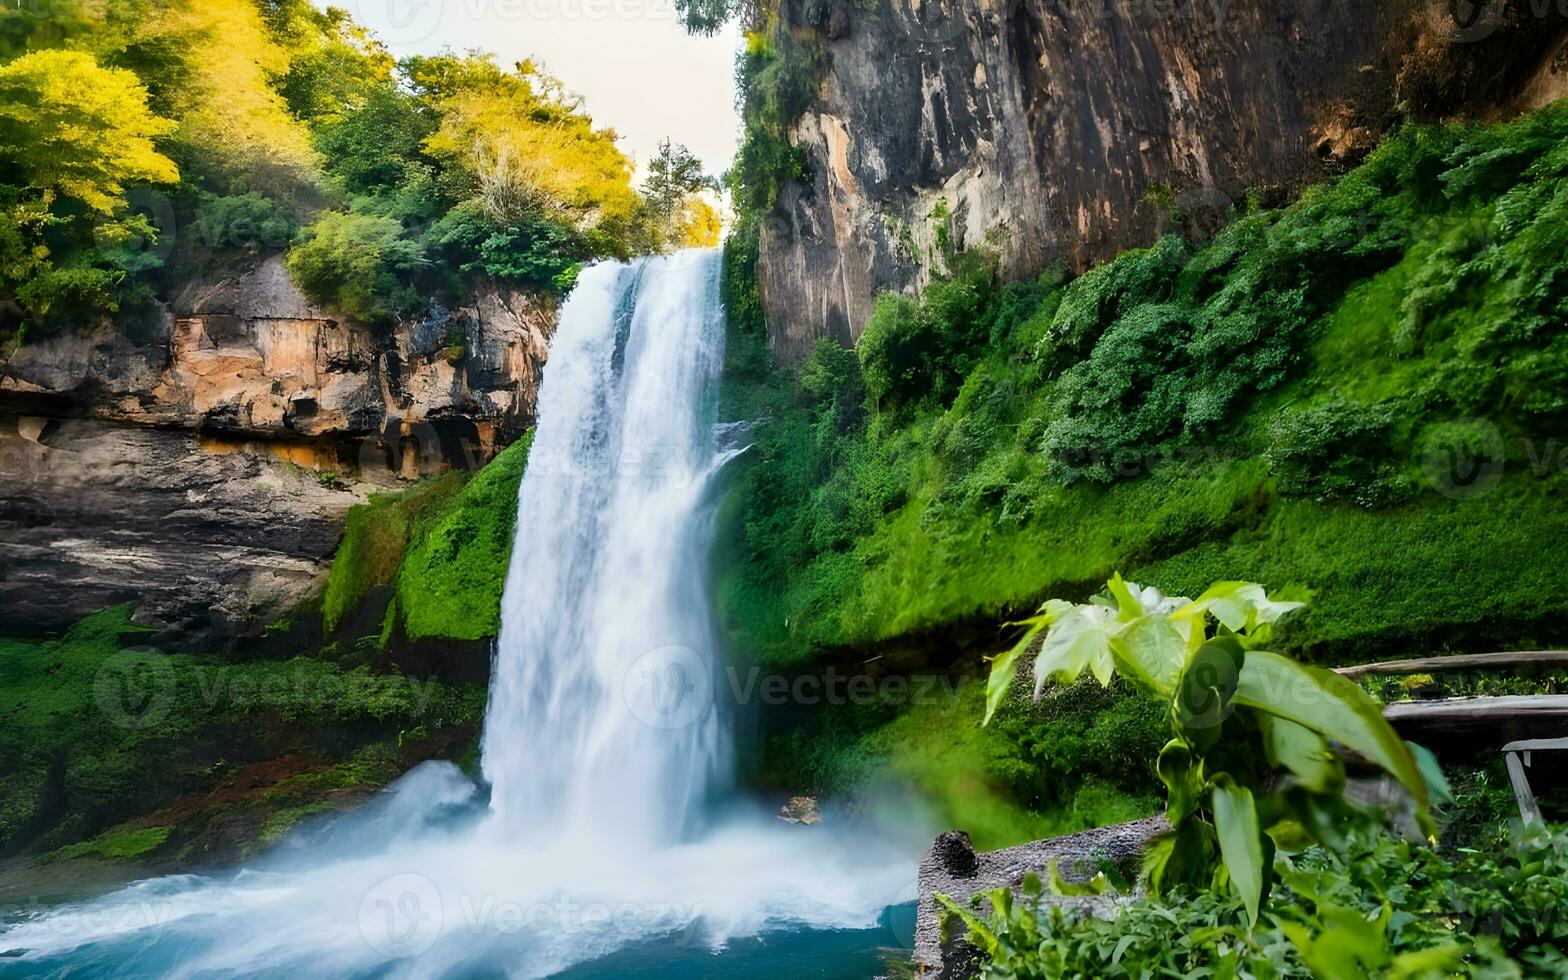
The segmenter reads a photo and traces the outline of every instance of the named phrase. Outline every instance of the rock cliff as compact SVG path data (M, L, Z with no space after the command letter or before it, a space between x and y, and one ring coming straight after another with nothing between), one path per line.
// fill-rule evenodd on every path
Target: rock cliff
M1568 94L1567 17L1557 4L1513 0L1455 4L1442 0L877 0L869 5L786 0L780 17L815 30L829 63L817 100L794 125L792 141L806 153L808 178L786 184L763 226L758 273L775 352L799 358L817 337L858 338L879 291L912 291L927 283L951 248L987 246L1010 278L1029 276L1058 261L1077 272L1126 248L1146 245L1181 222L1199 235L1249 194L1280 204L1306 184L1354 164L1398 118L1506 114Z
M116 602L137 601L137 619L190 643L221 641L248 632L313 592L341 533L343 514L372 489L451 468L477 468L530 425L540 372L555 323L554 303L500 284L481 284L461 309L432 308L389 331L376 332L314 306L295 289L276 256L229 281L190 284L149 322L99 325L19 346L0 359L0 608L11 629L54 629Z

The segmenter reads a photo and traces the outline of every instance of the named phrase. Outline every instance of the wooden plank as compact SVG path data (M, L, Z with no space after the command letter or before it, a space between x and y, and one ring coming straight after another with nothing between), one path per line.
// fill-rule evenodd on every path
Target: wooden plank
M1544 822L1518 753L1509 751L1505 757L1507 770L1522 820L1526 824Z
M1503 747L1504 752L1559 751L1568 751L1568 737L1563 738L1523 740L1510 743Z
M1387 705L1383 714L1391 724L1438 721L1460 723L1467 722L1476 723L1561 718L1568 722L1568 695L1518 695L1513 696L1479 697L1399 702Z
M1348 678L1357 678L1370 675L1392 675L1446 672L1460 670L1482 670L1516 666L1547 665L1568 665L1568 651L1552 650L1548 651L1518 651L1459 655L1390 661L1336 668L1336 672Z

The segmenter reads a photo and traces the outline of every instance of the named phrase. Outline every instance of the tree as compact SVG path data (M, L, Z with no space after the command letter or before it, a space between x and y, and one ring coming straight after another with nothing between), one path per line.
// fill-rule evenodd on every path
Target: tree
M713 244L716 239L716 212L698 196L702 191L718 191L718 181L704 172L702 163L684 146L665 139L660 142L658 155L649 163L649 173L642 186L643 195L658 227L661 243L666 246Z
M429 265L420 243L404 238L402 224L393 218L359 213L326 212L307 232L307 241L291 250L286 263L294 279L307 294L369 324L386 325L415 305L419 298L410 283L414 274Z
M531 218L567 225L583 233L598 229L596 238L625 241L637 222L643 204L631 185L631 163L618 148L614 130L596 128L559 81L525 61L513 73L500 72L484 58L457 59L449 56L423 60L409 67L415 87L431 94L443 118L439 129L424 141L426 152L443 164L468 175L473 192L482 199L497 225L506 227Z
M176 124L149 111L147 90L131 71L101 67L90 55L72 51L50 50L26 54L0 69L0 152L9 173L18 174L37 199L52 200L56 194L74 199L105 216L122 207L127 183L176 183L180 176L176 165L156 148L154 141L173 132Z

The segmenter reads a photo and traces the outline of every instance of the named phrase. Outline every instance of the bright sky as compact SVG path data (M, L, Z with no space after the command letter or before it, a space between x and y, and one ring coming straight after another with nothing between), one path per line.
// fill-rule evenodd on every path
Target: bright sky
M582 97L596 125L613 127L621 137L621 147L643 166L665 136L689 147L715 176L729 166L739 130L733 103L733 61L740 42L733 26L713 38L692 37L679 25L671 0L317 0L319 5L344 7L385 42L395 56L477 48L494 53L502 67L531 57Z

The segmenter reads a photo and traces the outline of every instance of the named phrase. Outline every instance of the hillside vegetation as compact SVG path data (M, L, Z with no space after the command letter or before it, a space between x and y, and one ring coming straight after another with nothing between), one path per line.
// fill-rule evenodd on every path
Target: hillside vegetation
M981 665L961 648L1002 649L1011 637L1002 624L1050 597L1084 599L1115 571L1173 594L1195 595L1213 581L1252 580L1313 601L1279 631L1277 646L1307 661L1363 661L1426 652L1529 647L1563 640L1556 598L1568 588L1568 490L1563 443L1568 400L1568 110L1558 105L1506 126L1404 126L1356 170L1275 212L1242 204L1210 241L1173 236L1071 279L1054 270L1029 283L999 284L983 254L945 255L949 274L917 297L883 296L855 352L824 340L798 369L770 364L749 270L755 245L743 226L727 248L726 294L732 318L725 408L732 417L759 419L754 447L723 507L717 569L718 616L737 657L799 670L891 652L973 679ZM975 730L981 682L971 679L946 702L821 711L774 739L760 767L780 785L843 788L892 770L930 793L953 825L975 829L983 847L1125 814L1153 783L1146 766L1114 764L1124 751L1151 758L1159 735L1115 689L1088 699L1065 692L1039 707L1010 706L990 729Z

